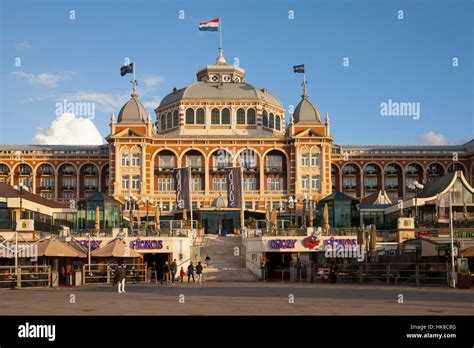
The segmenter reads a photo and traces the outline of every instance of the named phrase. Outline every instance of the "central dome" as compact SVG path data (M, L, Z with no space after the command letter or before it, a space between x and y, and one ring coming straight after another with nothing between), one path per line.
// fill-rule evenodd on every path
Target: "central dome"
M219 55L214 65L208 65L198 70L197 75L198 82L192 84L187 87L180 89L175 88L172 92L162 99L159 108L163 107L181 100L194 100L203 101L212 100L235 101L235 100L257 102L262 101L277 107L282 108L281 102L266 89L259 89L249 84L245 83L245 70L237 66L226 64L226 61L222 53L222 49L219 49Z
M118 123L146 123L147 118L147 114L145 109L138 99L138 95L132 92L131 98L121 109L118 115Z

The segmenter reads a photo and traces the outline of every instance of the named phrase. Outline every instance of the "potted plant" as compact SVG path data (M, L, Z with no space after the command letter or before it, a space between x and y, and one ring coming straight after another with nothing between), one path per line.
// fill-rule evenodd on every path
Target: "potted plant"
M471 275L469 269L465 268L463 268L458 275L458 282L457 287L461 289L470 289L471 287L472 280L471 279Z

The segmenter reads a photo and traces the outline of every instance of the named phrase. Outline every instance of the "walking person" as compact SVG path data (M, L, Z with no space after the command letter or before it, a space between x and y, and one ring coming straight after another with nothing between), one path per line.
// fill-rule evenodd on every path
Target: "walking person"
M117 285L118 283L118 293L125 293L125 283L126 273L126 269L123 264L119 264L116 269L116 272L113 281L113 285Z
M176 278L177 268L177 263L176 259L174 259L170 266L171 276L171 283L174 284L175 276Z
M330 268L330 275L331 283L336 283L337 281L337 270L338 270L337 266L334 261L333 261Z
M203 267L201 263L202 262L198 262L197 266L196 267L197 281L198 281L200 285L202 281L202 277Z
M164 265L163 263L162 270L162 276L161 283L163 286L163 282L167 283L168 281L170 271L170 267L168 263L168 261L166 261Z
M186 274L183 268L184 267L181 267L179 276L180 276L181 283L183 283L184 279L184 278Z
M191 276L192 278L194 283L195 283L195 279L194 274L195 269L193 265L193 264L192 260L188 266L187 270L188 280L188 284L190 281Z
M208 268L209 268L210 263L211 259L208 253L205 259L207 269Z

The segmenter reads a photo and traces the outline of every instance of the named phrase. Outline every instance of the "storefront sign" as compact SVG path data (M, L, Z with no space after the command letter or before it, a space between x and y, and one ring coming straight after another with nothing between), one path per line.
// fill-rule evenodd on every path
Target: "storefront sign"
M426 237L438 237L439 235L438 230L427 230L425 231L420 231L416 232L416 236L419 238Z
M348 238L344 239L336 239L333 237L332 237L329 239L324 241L324 246L330 246L333 248L340 246L344 247L345 246L356 246L357 244L357 239L352 239Z
M319 246L321 242L320 238L319 240L320 231L319 233L315 232L310 236L307 237L302 240L303 246L310 249L313 249Z
M226 168L226 182L227 188L228 208L242 208L241 179L241 167L236 168Z
M474 231L454 231L454 238L474 238Z
M269 243L269 247L272 249L291 249L295 248L296 239L277 239L273 240L270 240Z
M102 242L102 240L91 240L90 246L90 250L93 251L99 248ZM89 241L87 240L78 240L77 242L84 248L87 250L88 250L89 246Z
M162 249L163 247L163 241L161 240L140 240L138 239L133 241L132 240L131 245L132 249L139 250L145 250Z

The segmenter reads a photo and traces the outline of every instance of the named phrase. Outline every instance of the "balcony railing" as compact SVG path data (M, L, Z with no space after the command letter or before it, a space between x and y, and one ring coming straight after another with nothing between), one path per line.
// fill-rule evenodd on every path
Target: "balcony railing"
M84 186L84 190L90 191L95 190L93 191L97 190L97 185L93 185L95 186Z
M227 167L224 166L215 166L211 168L211 172L216 172L223 173L225 172L225 168Z
M76 187L74 186L62 186L62 189L66 191L75 190L76 190Z
M284 195L288 192L285 190L264 190L265 194L270 195Z
M280 173L284 172L284 171L283 167L277 166L266 166L265 168L265 172L268 173Z
M349 190L354 190L356 189L356 185L344 185L344 189Z
M53 185L41 185L40 188L41 190L45 190L46 191L51 190L53 189Z
M172 172L175 167L173 166L161 166L157 168L155 168L155 174L169 173L173 173Z
M377 189L377 185L365 185L365 189L371 190L372 189Z
M63 173L61 174L66 175L76 175L75 171L65 170L61 172Z
M19 175L32 175L32 172L28 170L19 170Z
M40 175L45 176L50 176L54 175L54 172L51 170L42 170L41 172L40 170Z
M96 171L85 171L85 175L92 176L97 176L98 174L98 172Z
M393 190L398 189L398 185L386 185L385 188L387 190Z
M257 168L255 167L244 167L243 170L245 173L253 173L257 172Z
M202 167L191 167L191 172L194 173L202 173L204 172L204 168Z

